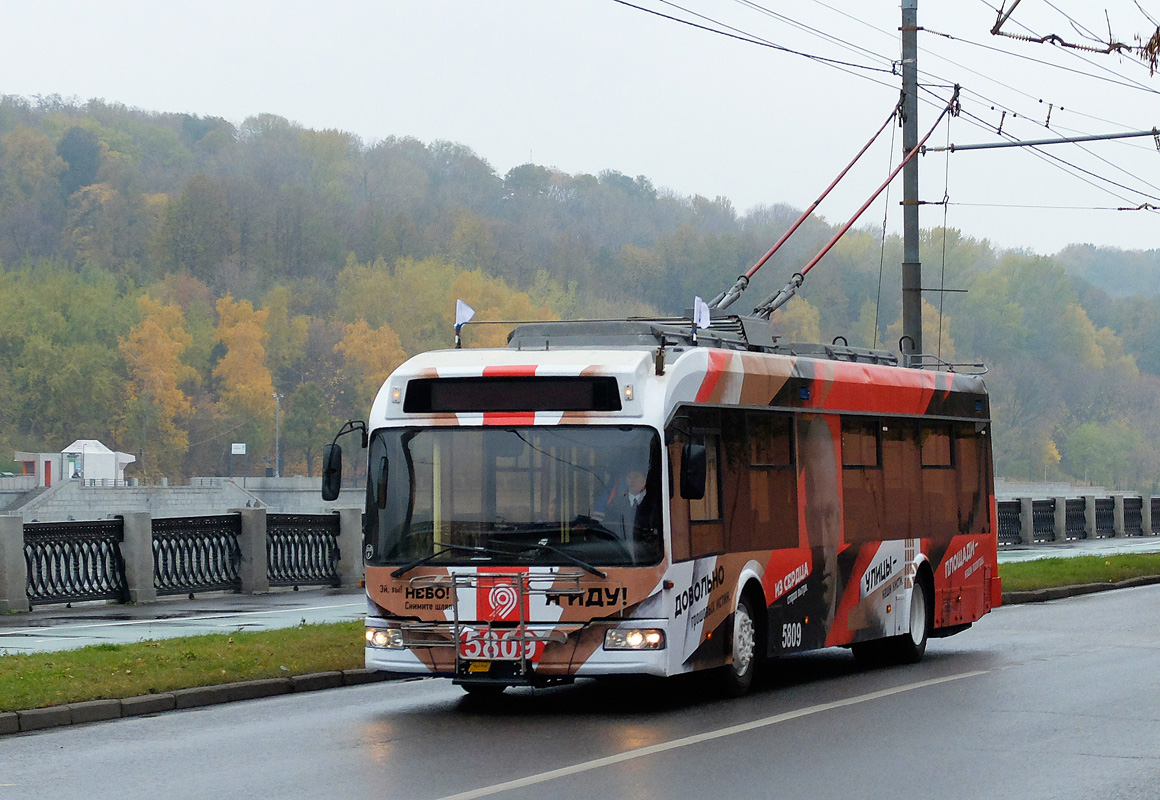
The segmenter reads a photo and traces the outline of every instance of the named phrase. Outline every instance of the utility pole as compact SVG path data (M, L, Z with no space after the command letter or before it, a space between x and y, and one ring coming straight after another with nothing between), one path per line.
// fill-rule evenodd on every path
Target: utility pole
M916 356L922 352L921 267L919 249L919 193L918 160L916 156L905 166L903 172L903 193L904 250L902 268L902 314L904 341L908 336L909 356ZM917 0L902 0L902 24L901 28L903 93L902 102L902 122L903 126L902 149L904 156L917 146L918 138ZM908 351L903 347L903 364L909 366Z
M276 402L276 446L274 471L276 479L280 477L280 400L285 396L275 392L273 396Z

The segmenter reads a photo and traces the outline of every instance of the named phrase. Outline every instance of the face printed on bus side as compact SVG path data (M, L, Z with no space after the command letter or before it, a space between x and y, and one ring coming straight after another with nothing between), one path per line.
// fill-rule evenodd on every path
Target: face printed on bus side
M837 562L841 525L837 475L837 461L832 430L824 417L817 416L805 424L800 444L801 465L804 476L805 498L805 519L809 544L816 554L821 550L822 564L815 564L815 570L821 570L827 611L825 630L829 630L835 613L838 576Z

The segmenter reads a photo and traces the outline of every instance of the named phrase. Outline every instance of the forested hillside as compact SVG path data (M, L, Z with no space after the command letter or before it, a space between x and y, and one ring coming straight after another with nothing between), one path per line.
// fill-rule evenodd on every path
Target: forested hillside
M225 472L230 441L247 441L253 474L274 451L274 393L281 394L284 473L317 474L319 450L344 418L364 417L381 378L411 353L451 345L454 300L463 298L485 319L604 317L623 314L676 313L726 288L774 242L799 212L778 204L740 215L725 198L684 197L617 172L574 176L530 163L500 175L465 145L393 137L370 144L338 130L307 130L278 117L260 114L236 127L225 120L141 111L104 103L3 97L0 111L0 465L16 450L58 450L76 438L94 438L138 456L137 475L175 479ZM940 229L923 232L924 285L968 290L946 296L940 332L937 294L928 295L925 342L946 361L987 362L994 405L999 473L1014 477L1062 477L1151 489L1160 474L1152 438L1160 433L1160 305L1144 284L1156 255L1071 249L1055 259L993 249L989 244ZM789 340L847 338L853 345L897 346L901 242L866 231L847 234L776 321ZM766 267L735 308L742 311L782 285L835 231L815 216ZM1108 283L1109 267L1118 260L1138 271L1139 287ZM468 332L468 343L503 338L507 331L487 328ZM1103 289L1068 274L1069 267L1086 276Z

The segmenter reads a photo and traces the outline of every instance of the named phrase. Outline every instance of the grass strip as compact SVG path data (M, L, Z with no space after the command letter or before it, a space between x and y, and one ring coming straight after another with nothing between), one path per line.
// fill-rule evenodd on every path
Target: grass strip
M106 644L50 653L0 655L0 711L13 711L100 699L115 699L232 682L363 667L363 621L353 621L268 631L194 636L118 645ZM1160 553L1039 559L999 565L1004 591L1023 591L1089 583L1112 583L1135 577L1160 575Z
M36 654L16 654L0 656L0 711L22 710L99 699L116 699L231 682L361 668L364 659L363 622L355 621L267 631L205 635L123 644L102 644L78 649Z
M1046 558L1023 562L999 564L1003 592L1033 590L1083 584L1102 583L1113 583L1131 578L1160 575L1160 553L1099 556L1085 556Z

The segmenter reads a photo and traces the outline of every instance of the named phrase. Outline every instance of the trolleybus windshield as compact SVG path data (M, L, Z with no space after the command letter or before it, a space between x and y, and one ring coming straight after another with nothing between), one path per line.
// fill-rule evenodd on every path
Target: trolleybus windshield
M366 560L371 565L407 565L421 560L428 565L476 564L563 565L579 562L595 566L629 566L658 564L662 555L660 442L656 430L637 426L558 426L540 427L465 427L380 429L371 437L367 491Z

